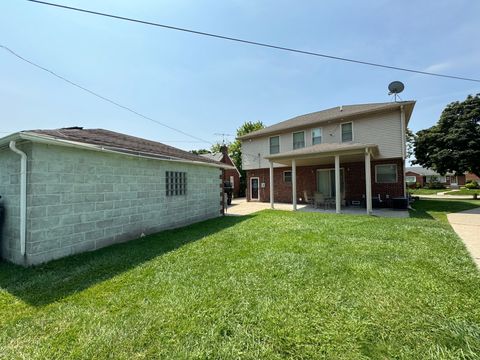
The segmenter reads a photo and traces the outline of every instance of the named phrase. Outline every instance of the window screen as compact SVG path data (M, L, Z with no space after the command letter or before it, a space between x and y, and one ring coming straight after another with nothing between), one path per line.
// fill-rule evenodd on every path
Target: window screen
M283 174L283 179L285 183L292 183L292 172L290 171L285 171Z
M322 140L322 130L321 128L317 128L312 130L312 145L321 144Z
M270 138L270 154L275 154L279 153L280 147L279 140L279 136L275 136Z
M297 149L305 147L305 135L303 131L301 132L299 132L293 133L293 149Z
M394 164L387 164L383 165L376 165L375 170L376 168L376 182L379 183L396 183L397 181L397 166Z
M341 125L342 141L343 142L348 142L353 141L353 126L351 122L349 123L345 123Z

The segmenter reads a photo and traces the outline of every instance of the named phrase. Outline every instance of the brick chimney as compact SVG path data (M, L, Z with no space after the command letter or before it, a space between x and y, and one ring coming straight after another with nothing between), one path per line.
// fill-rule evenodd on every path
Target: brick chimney
M228 155L228 146L224 144L220 147L220 150L223 155L223 160L224 158L223 162L225 162Z

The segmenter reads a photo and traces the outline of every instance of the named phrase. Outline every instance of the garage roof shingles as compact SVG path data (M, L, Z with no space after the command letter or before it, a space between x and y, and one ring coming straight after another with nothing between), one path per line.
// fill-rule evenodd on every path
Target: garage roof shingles
M52 138L69 141L104 147L106 149L132 154L136 154L161 158L193 161L220 165L224 166L224 164L214 160L196 155L186 151L157 142L124 134L102 129L85 129L78 127L66 128L48 130L34 130L24 131L24 133L31 133L46 136Z

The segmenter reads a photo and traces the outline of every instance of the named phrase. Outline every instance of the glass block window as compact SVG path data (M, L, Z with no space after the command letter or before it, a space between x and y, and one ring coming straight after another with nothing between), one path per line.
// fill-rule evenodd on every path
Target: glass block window
M353 124L350 122L351 123L347 123L341 124L341 130L342 142L348 142L353 141Z
M317 128L312 130L312 145L321 144L322 140L322 128Z
M182 172L166 171L166 196L170 196L185 195L187 188L187 181L186 172Z
M270 154L276 154L280 152L279 136L273 136L275 137L270 137Z
M396 183L397 181L397 166L394 164L384 164L380 165L376 165L375 168L376 183Z
M305 134L302 130L301 132L297 132L293 133L293 149L297 149L305 147Z

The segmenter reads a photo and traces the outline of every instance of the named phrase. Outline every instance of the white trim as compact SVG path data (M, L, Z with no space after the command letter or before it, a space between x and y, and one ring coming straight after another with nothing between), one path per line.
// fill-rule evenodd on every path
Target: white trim
M393 184L398 182L398 164L392 163L386 163L384 164L379 164L375 165L375 183L382 184ZM388 166L386 165L391 165L395 166L395 181L393 182L378 182L377 173L377 167L380 166Z
M371 156L370 152L368 148L366 148L365 151L365 191L366 211L367 215L371 215L372 213L372 194L371 173Z
M319 144L322 144L323 142L323 127L315 127L310 129L311 139L311 146L315 145L317 145L313 143L313 134L314 130L320 130L320 138L321 140Z
M349 122L344 122L340 123L340 143L350 143L354 142L355 137L354 134L354 121L347 121ZM342 134L343 134L342 130L342 126L345 124L349 124L351 123L352 125L352 139L349 141L343 141L343 137Z
M281 144L280 140L281 136L279 135L273 135L268 137L268 154L271 155L275 155L280 153L281 151ZM278 142L278 149L279 149L278 153L272 154L271 151L271 146L270 139L276 137L278 137L279 141Z
M285 180L285 173L290 172L291 174L291 180L292 178L292 171L290 170L286 170L284 171L283 171L282 175L282 179L285 184L291 184L292 182L293 181L287 182Z
M296 211L297 209L297 191L296 172L296 160L294 159L292 159L291 168L292 166L292 199L293 211Z
M260 199L260 184L259 177L251 177L249 183L250 181L250 200L257 201L261 200ZM252 192L253 188L252 185L252 181L253 179L257 179L258 183L258 196L257 198L253 198L252 196Z
M300 131L295 131L291 133L292 135L292 150L294 150L301 149L306 147L306 131L304 130L298 130ZM298 134L296 133L303 133L304 146L299 148L295 148L294 145L294 134Z
M270 192L270 205L271 209L274 209L274 171L273 162L270 161L269 164L269 174Z
M340 172L341 174L340 165L340 157L339 155L335 155L335 190L336 188L335 194L336 208L336 212L337 214L341 212L341 199L342 195L341 193Z

